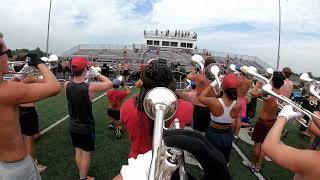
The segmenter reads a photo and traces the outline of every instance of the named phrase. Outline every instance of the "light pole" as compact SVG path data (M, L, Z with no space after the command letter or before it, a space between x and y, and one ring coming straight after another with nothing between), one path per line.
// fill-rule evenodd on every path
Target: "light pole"
M46 52L48 58L49 56L49 40L50 26L51 11L51 8L52 0L50 0L49 12L48 21L47 33L46 48Z
M276 68L278 72L279 68L280 54L280 50L281 36L281 0L279 0L279 30L278 34L279 32L278 39L278 53L277 60L277 64Z

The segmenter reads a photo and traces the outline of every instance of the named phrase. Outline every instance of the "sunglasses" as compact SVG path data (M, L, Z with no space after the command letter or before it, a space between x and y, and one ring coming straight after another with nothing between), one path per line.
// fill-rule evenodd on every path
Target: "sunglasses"
M3 52L0 52L0 56L4 55L5 54L9 57L7 58L12 58L13 57L12 52L10 49L7 50Z

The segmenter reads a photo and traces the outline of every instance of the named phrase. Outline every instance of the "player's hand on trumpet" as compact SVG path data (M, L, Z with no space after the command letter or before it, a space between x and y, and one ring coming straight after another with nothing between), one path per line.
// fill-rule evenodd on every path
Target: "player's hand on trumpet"
M100 76L100 74L97 68L93 66L90 67L88 72L91 77L97 77L99 74Z
M288 105L284 106L282 110L280 112L278 116L278 117L282 117L286 118L287 122L294 119L299 117L303 115L302 114L301 112L296 112L294 111L292 106L291 105Z
M37 66L40 64L45 64L45 62L41 60L39 56L35 53L28 53L27 56L28 57L31 59L28 61L28 65L34 67L38 68Z

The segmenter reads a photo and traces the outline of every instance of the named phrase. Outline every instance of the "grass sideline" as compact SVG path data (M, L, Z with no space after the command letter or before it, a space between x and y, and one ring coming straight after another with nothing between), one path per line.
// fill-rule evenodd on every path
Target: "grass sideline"
M127 164L127 160L130 147L130 142L126 133L127 132L123 132L123 137L119 140L115 138L114 132L107 127L110 118L106 115L107 105L106 97L102 97L93 104L93 111L96 124L96 149L93 153L89 175L95 176L98 179L111 179L118 174L123 164ZM43 164L47 166L47 170L40 174L44 180L58 179L60 180L79 179L74 157L74 150L72 146L68 129L69 119L63 122L45 134L37 143L37 159ZM63 117L68 114L67 104L64 91L60 91L62 92L58 95L37 103L38 111L39 109L40 125L41 129L44 129ZM231 156L229 169L232 176L236 180L252 180L256 178L249 169L242 165L242 160L233 149ZM265 162L262 169L262 173L266 179L292 179L293 174L272 162ZM307 144L307 140L301 137L295 132L297 125L288 125L289 132L288 136L283 141L298 148L305 148ZM239 139L236 143L245 155L250 159L252 147ZM186 170L194 176L198 176L202 175L202 171L193 166L188 165ZM134 87L131 96L139 91Z

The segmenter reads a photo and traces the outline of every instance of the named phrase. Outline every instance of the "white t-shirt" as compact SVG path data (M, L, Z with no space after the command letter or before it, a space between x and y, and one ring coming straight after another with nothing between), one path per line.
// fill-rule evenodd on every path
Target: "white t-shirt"
M121 171L120 171L123 178L123 180L138 180L136 179L143 180L147 180L150 166L152 159L152 151L148 151L147 153L138 155L136 159L132 158L128 159L128 165L123 165Z

